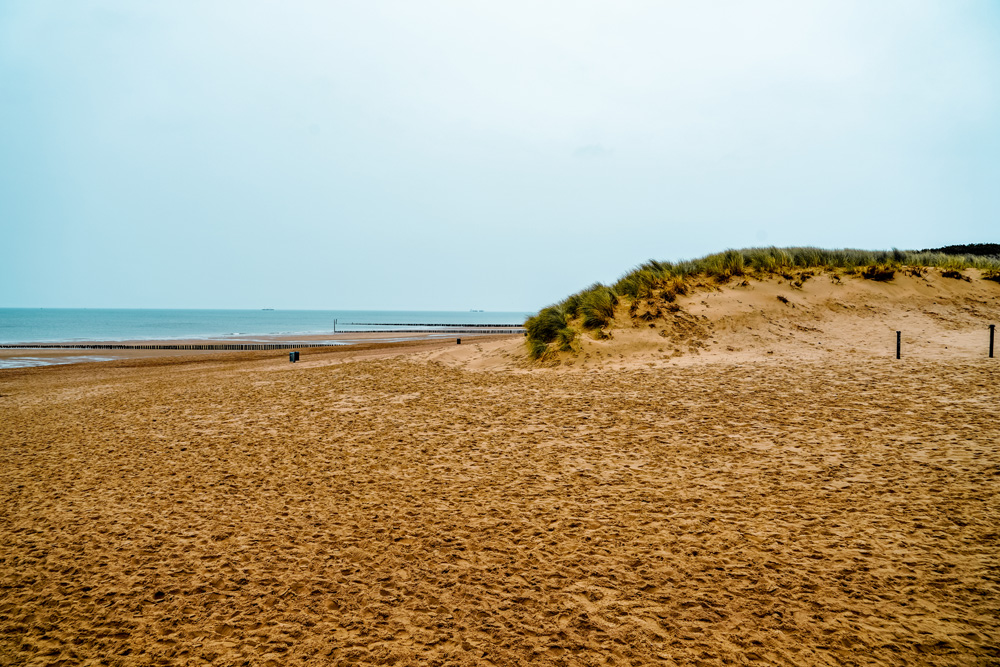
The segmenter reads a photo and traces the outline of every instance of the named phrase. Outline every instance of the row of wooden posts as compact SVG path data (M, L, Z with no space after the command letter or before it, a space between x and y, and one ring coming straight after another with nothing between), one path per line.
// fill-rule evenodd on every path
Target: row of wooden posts
M995 325L993 324L988 325L989 332L988 358L994 358L994 351ZM896 333L896 359L901 359L901 331L897 330Z

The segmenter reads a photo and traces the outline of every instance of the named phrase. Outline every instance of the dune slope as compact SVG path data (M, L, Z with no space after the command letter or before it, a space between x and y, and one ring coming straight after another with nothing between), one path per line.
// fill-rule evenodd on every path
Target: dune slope
M969 268L960 279L944 277L941 271L930 268L921 275L898 275L889 283L818 272L802 281L802 272L787 278L734 278L722 284L703 279L672 303L658 298L630 300L624 296L616 308L615 318L604 330L610 339L582 330L573 345L574 351L550 355L546 362L587 367L651 365L655 366L711 360L744 361L770 358L811 359L845 355L855 358L886 358L895 356L897 330L902 332L902 355L926 360L984 356L988 348L988 324L1000 324L1000 283L979 279L979 272Z

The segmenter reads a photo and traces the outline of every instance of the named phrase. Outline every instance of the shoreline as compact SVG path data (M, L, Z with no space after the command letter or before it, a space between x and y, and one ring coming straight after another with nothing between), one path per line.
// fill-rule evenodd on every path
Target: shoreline
M69 348L100 345L127 345L131 346L146 345L288 343L329 342L333 344L347 344L356 339L367 340L371 339L434 337L450 337L455 334L480 335L500 335L515 334L524 335L523 325L501 325L484 326L470 325L452 325L427 328L432 325L411 325L420 328L402 329L374 329L351 331L300 333L245 334L146 338L88 338L57 340L29 340L0 342L0 349Z
M144 359L189 357L195 359L208 357L229 360L248 358L286 357L287 352L296 349L301 343L301 351L312 356L319 352L326 352L352 350L358 352L374 349L405 348L411 346L432 344L453 345L452 339L473 340L496 340L521 334L500 334L484 333L456 335L450 332L436 332L389 334L378 332L351 332L353 333L301 336L268 335L226 340L207 338L117 341L84 341L73 343L41 343L5 344L0 347L0 372L19 369ZM238 345L281 345L276 349L191 349L194 345Z

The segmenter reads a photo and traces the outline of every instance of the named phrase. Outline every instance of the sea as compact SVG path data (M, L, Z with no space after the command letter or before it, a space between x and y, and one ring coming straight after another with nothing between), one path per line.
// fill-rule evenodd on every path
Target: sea
M0 345L27 343L63 343L198 339L223 341L237 337L242 341L252 341L254 337L316 335L339 333L417 329L434 325L522 324L533 312L463 311L290 310L270 309L246 310L204 309L110 309L0 308ZM55 361L26 357L19 360L0 360L0 368L41 364Z

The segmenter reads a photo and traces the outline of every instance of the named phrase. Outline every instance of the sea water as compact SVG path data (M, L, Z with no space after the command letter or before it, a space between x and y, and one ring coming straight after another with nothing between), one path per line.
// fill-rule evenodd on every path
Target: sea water
M29 343L69 343L91 341L175 340L192 339L225 340L232 337L310 335L400 329L437 324L522 324L531 313L522 312L444 311L352 311L320 310L98 309L46 309L0 309L0 344Z

